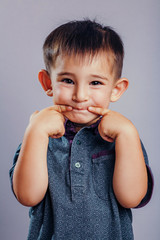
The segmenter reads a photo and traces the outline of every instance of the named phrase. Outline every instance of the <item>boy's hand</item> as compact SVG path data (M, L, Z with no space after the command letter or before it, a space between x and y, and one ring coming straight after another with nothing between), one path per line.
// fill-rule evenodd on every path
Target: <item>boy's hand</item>
M129 131L134 127L132 123L129 120L119 113L111 110L102 108L94 107L89 107L88 110L93 113L102 116L102 118L98 128L100 134L103 139L109 142L112 142L117 139L116 138L122 134L129 134Z
M63 136L65 132L64 124L65 120L63 113L72 110L72 108L67 106L61 105L53 105L55 106L48 107L40 111L37 111L32 114L30 118L30 121L29 126L30 130L42 135L43 136L51 137L55 138L59 138Z
M87 109L91 112L103 116L99 125L99 132L102 138L107 141L111 142L115 139L115 153L116 151L113 179L113 190L118 202L125 208L132 208L138 206L146 194L147 190L147 172L143 154L140 139L137 130L133 124L126 118L122 115L116 112L109 110L95 107L91 107Z

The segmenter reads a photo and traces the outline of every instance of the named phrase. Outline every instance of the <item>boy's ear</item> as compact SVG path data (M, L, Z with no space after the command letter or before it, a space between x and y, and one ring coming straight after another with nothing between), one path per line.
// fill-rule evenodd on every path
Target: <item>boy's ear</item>
M117 80L112 90L111 97L110 101L113 102L117 101L121 96L127 89L129 85L129 83L128 79L124 78L120 78L122 79Z
M48 96L53 96L52 85L52 83L49 75L47 71L46 70L42 70L38 73L38 77L39 81L40 82L42 87Z

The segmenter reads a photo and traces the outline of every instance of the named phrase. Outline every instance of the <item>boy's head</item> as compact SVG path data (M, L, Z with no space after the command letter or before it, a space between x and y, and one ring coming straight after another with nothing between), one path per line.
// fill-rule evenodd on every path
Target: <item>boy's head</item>
M111 70L114 74L114 77L116 80L120 78L122 70L124 53L123 44L120 38L116 32L109 27L104 27L97 22L88 20L82 21L75 21L64 24L52 31L46 39L43 47L44 57L44 61L46 66L46 70L50 73L51 67L54 67L58 56L62 55L65 56L78 56L83 58L86 56L90 56L90 59L100 52L106 53L106 59L109 55L111 63L112 61L112 66Z
M119 36L109 27L102 27L99 23L88 21L79 21L67 23L59 27L49 34L43 46L46 69L39 72L39 80L43 88L46 92L48 96L52 96L55 105L64 105L72 107L72 111L64 113L65 116L73 122L85 125L89 125L95 121L99 116L88 111L91 106L107 109L111 101L113 102L118 100L128 86L128 80L124 78L120 78L122 69L124 52L122 42Z

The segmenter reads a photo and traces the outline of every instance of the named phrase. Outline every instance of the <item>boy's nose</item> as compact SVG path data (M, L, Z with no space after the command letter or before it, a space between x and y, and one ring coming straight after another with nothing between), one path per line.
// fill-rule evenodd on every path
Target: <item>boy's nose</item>
M78 86L75 90L72 98L74 101L79 102L87 101L89 98L88 91L89 90L84 87Z

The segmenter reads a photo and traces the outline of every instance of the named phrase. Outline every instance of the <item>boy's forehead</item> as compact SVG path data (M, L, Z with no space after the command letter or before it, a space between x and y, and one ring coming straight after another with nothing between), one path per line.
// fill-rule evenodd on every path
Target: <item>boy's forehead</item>
M114 61L114 57L112 53L113 52L99 52L95 54L94 55L89 53L83 54L74 54L68 55L64 54L60 54L57 58L54 65L53 69L66 64L75 65L77 65L81 67L85 65L98 65L96 64L104 65L104 67L108 66L112 73Z

